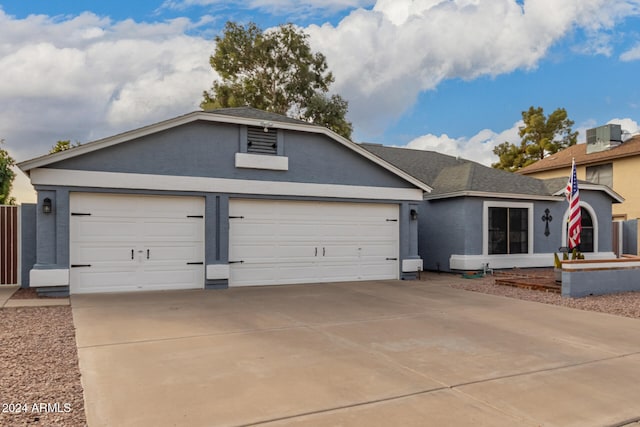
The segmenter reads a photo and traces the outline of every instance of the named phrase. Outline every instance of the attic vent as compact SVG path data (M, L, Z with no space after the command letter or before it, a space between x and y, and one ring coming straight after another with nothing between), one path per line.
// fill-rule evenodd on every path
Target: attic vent
M277 130L269 128L265 133L264 128L256 127L248 127L247 132L248 139L247 146L247 151L248 153L277 155Z
M587 154L604 151L616 147L622 143L622 137L621 126L618 124L610 124L591 129L588 129L586 133L587 137L587 145L586 150Z

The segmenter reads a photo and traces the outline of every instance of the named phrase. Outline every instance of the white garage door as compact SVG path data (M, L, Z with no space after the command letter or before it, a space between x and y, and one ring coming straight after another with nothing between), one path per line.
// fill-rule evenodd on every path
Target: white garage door
M249 200L238 199L230 201L230 286L240 286L384 279L398 279L398 242L399 236L398 217L399 205L349 203Z
M70 196L70 293L114 292L152 290L204 288L204 198L73 193Z

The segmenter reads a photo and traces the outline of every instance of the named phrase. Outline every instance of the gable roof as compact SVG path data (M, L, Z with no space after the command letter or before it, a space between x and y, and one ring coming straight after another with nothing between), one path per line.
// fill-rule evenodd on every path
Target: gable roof
M611 149L599 152L587 154L586 149L587 143L582 143L574 145L538 161L528 166L517 171L518 174L525 175L537 172L571 167L572 159L575 159L577 165L587 165L611 160L621 158L640 155L640 135L636 135L620 145Z
M434 188L429 198L455 197L465 195L500 195L504 197L521 197L554 199L541 180L533 178L516 175L512 173L488 167L475 162L431 151L392 147L369 144L362 144L363 147L426 183Z
M468 196L557 200L564 197L564 190L568 177L549 180L542 180L488 167L475 162L431 151L392 147L373 144L360 144L366 149L433 187L433 191L424 199L433 199L453 197ZM602 190L606 192L616 201L623 201L621 197L605 186L583 183L591 188L584 189Z
M569 177L560 177L544 179L542 180L549 192L554 195L560 196L564 196ZM605 185L595 184L588 182L589 181L578 180L579 188L583 190L597 190L605 192L613 199L615 203L622 203L625 199L609 187Z
M19 163L18 167L24 172L28 174L31 169L38 168L98 150L196 121L204 121L274 128L305 132L325 135L340 144L357 153L422 190L428 192L432 190L430 186L415 177L364 149L359 145L341 136L325 127L290 118L285 116L260 110L250 107L240 107L238 108L229 108L206 111L197 111L133 130L77 146L64 151L39 157Z

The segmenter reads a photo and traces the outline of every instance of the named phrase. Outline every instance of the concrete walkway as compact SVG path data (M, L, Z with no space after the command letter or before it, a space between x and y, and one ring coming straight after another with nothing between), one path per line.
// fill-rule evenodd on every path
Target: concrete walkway
M39 298L17 299L10 299L13 295L20 287L16 285L6 286L8 285L0 285L0 308L25 307L63 306L71 305L69 298Z
M0 285L0 308L4 307L4 306L14 293L18 290L19 286L15 285Z
M432 280L409 282L393 281L230 289L219 291L194 291L72 296L72 305L89 426L235 426L244 425L295 426L425 426L609 426L640 418L640 320L504 298L445 287L448 276L434 276Z

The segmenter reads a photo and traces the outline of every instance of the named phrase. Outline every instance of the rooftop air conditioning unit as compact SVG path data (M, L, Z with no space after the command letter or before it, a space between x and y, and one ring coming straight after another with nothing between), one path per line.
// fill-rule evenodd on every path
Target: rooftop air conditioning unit
M621 125L617 124L610 124L586 130L587 140L587 145L586 150L587 154L604 151L619 146L622 142L622 136Z

